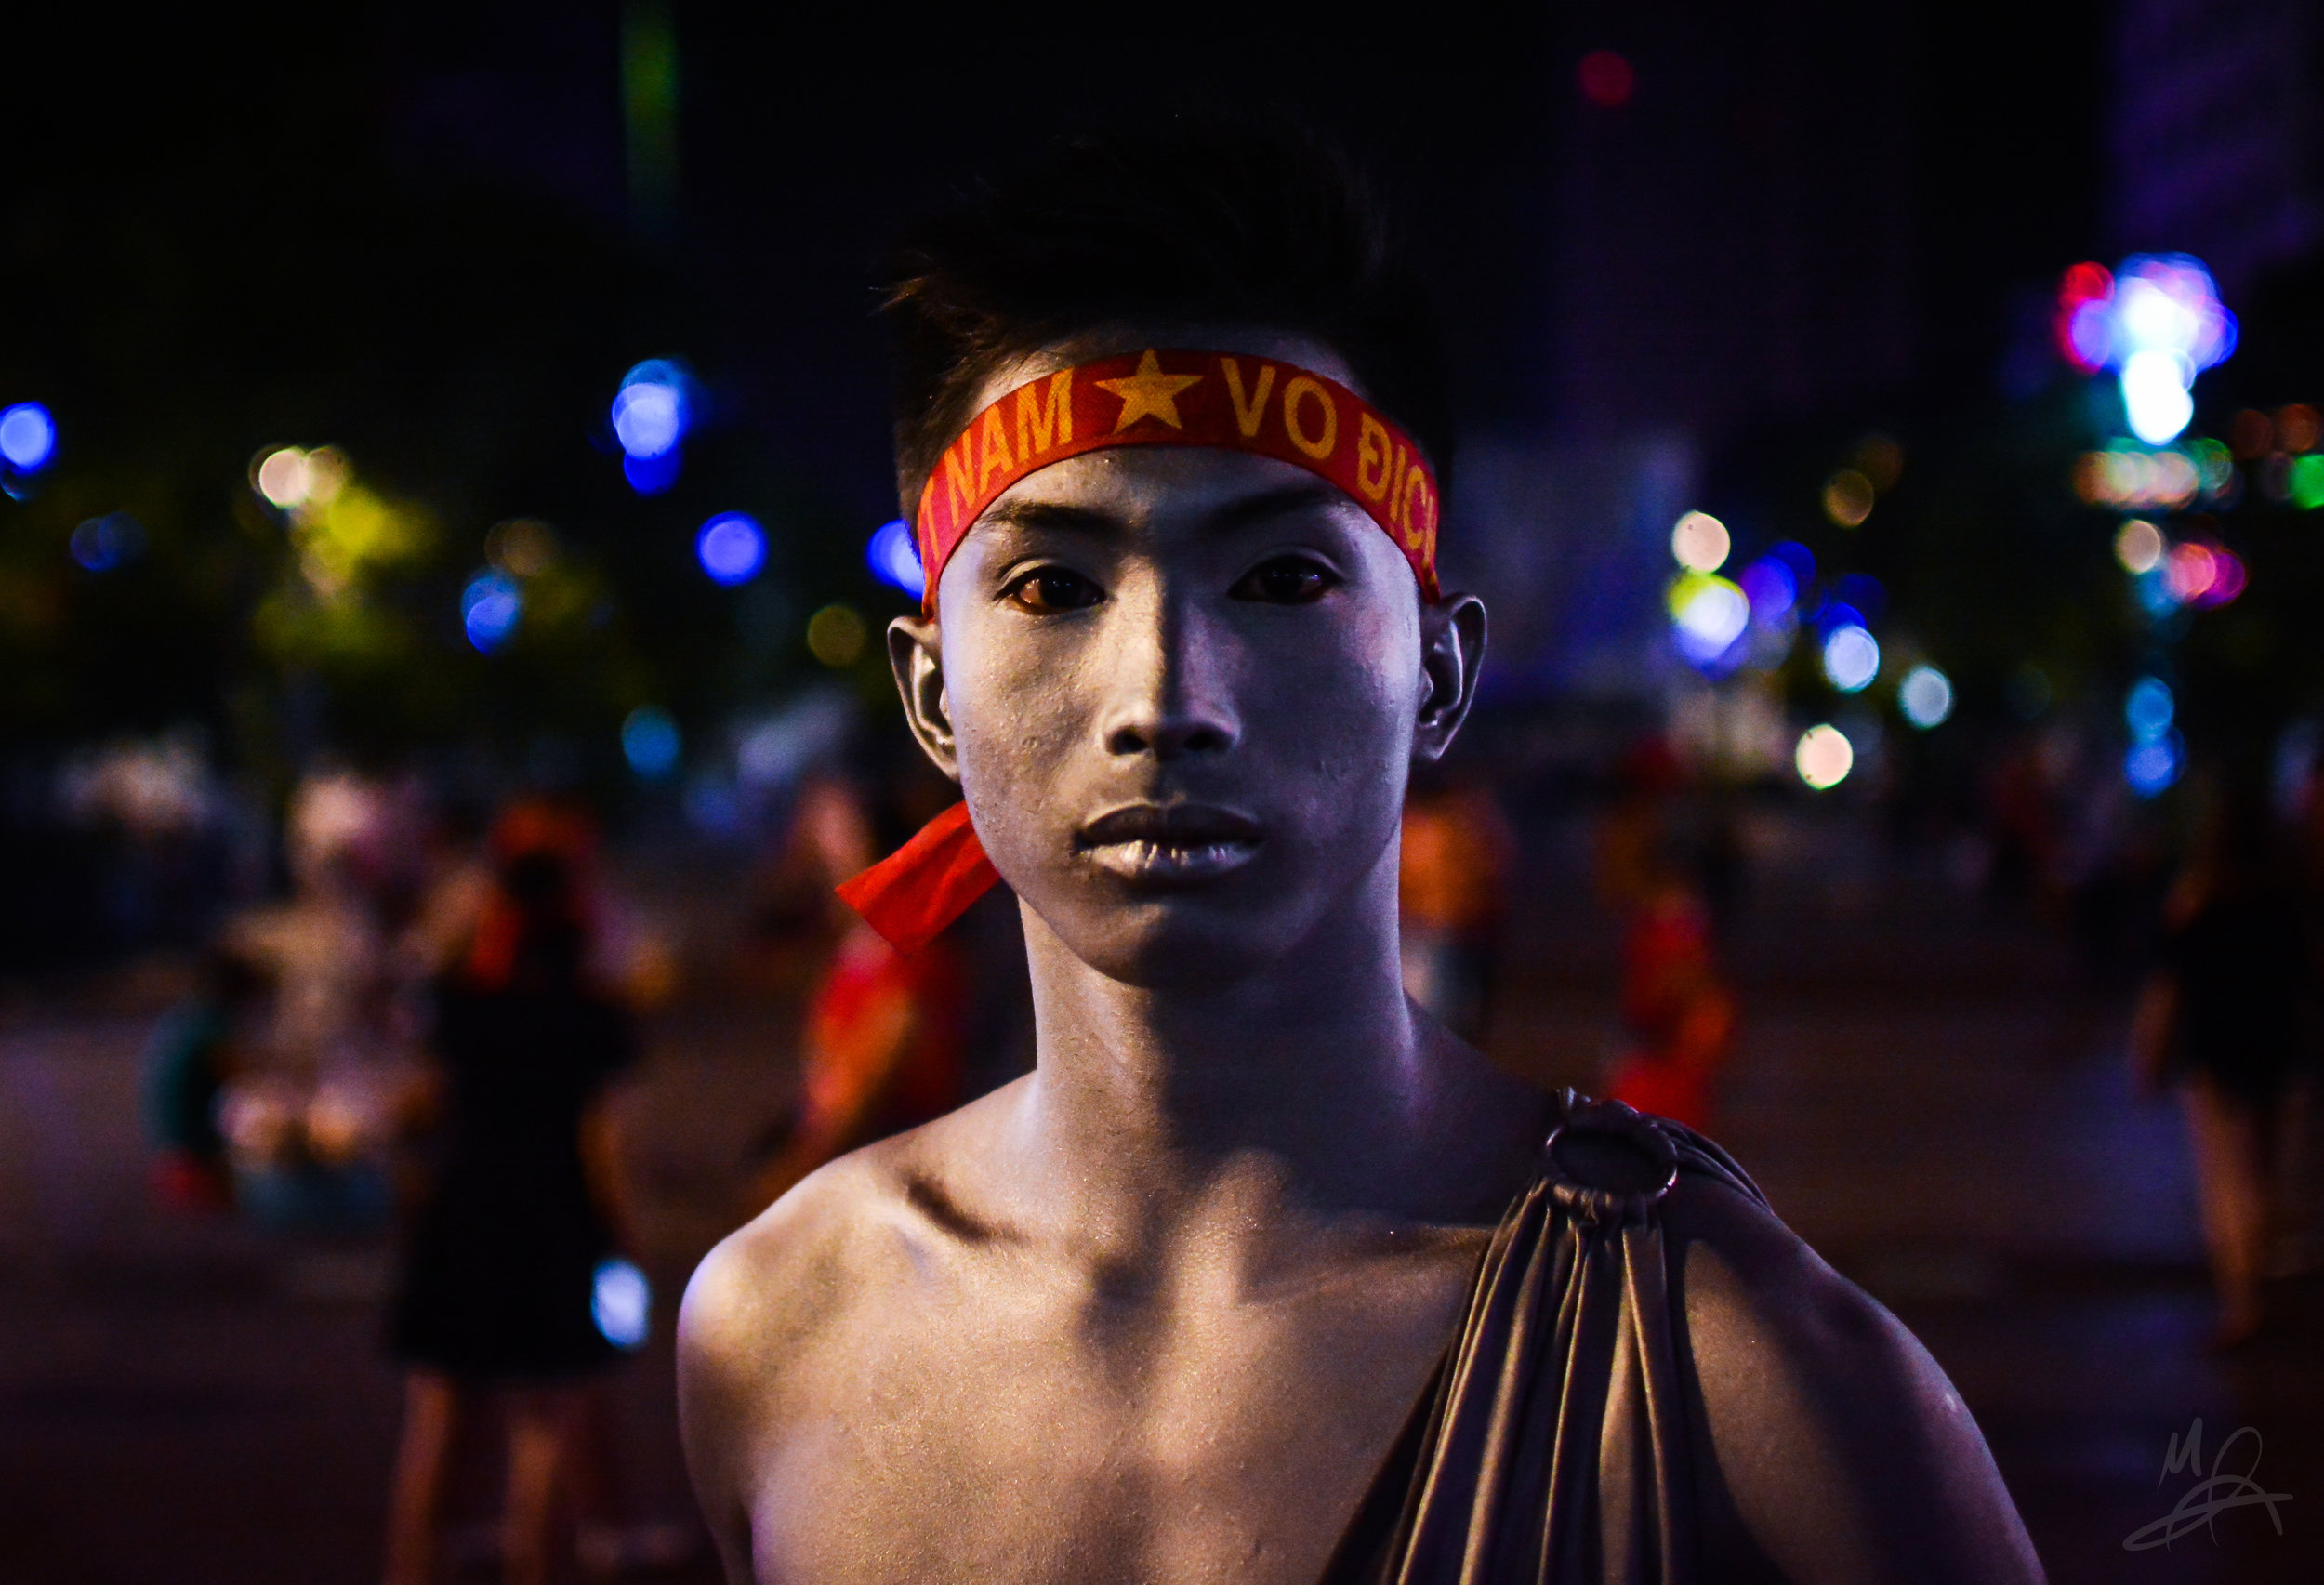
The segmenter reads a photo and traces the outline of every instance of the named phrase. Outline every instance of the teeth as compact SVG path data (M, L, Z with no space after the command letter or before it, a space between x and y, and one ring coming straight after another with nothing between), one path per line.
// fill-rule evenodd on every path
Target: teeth
M1234 839L1185 842L1142 839L1126 841L1103 844L1091 851L1109 867L1129 871L1195 870L1231 865L1248 856L1256 844Z

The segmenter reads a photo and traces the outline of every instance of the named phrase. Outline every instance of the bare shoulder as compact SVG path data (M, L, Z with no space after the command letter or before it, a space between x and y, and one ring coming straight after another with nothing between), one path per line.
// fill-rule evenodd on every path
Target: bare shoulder
M827 1165L798 1184L766 1211L722 1240L699 1264L685 1291L678 1320L677 1343L680 1426L686 1459L701 1507L732 1581L750 1580L748 1507L752 1472L783 1419L794 1365L845 1313L850 1231L878 1215L888 1176L876 1154L860 1152Z
M690 1473L733 1580L749 1579L747 1513L755 1475L788 1427L815 1412L814 1393L835 1350L843 1350L857 1320L883 1303L925 1213L926 1184L944 1179L946 1161L986 1098L964 1112L849 1154L811 1174L761 1214L720 1242L697 1266L681 1302L677 1335L680 1422Z
M1666 1226L1699 1401L1691 1407L1710 1541L1797 1585L1831 1581L1957 1581L1993 1585L2041 1579L2040 1566L1974 1420L1934 1358L1883 1306L1830 1267L1767 1209L1724 1184L1685 1174L1666 1203Z

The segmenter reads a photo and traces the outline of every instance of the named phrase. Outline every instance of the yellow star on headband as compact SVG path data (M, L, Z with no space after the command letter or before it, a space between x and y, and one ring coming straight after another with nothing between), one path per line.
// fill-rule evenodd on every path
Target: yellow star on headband
M1203 376L1171 376L1161 373L1155 350L1149 349L1143 352L1135 376L1093 382L1122 399L1124 403L1114 430L1118 434L1142 417L1154 416L1176 429L1182 427L1175 406L1176 396L1203 379Z

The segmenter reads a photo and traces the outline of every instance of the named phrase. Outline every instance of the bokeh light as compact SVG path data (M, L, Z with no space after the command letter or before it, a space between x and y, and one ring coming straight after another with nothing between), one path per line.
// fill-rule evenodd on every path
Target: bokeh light
M896 518L875 530L866 546L866 561L875 576L916 598L924 596L925 578L914 535L907 522Z
M2160 531L2151 522L2134 518L2122 524L2115 538L2114 551L2119 563L2130 574L2141 575L2150 572L2160 563L2167 547Z
M612 405L612 423L616 439L628 458L643 460L662 457L678 446L690 426L690 383L681 367L672 360L655 359L638 363L626 374Z
M1743 633L1750 617L1750 602L1740 587L1729 579L1701 573L1685 573L1672 582L1666 601L1678 649L1693 664L1703 668L1718 664Z
M637 494L650 495L665 492L676 482L680 471L681 453L674 448L657 456L640 457L625 455L622 466L625 480Z
M1798 578L1785 561L1770 556L1755 561L1741 571L1737 579L1749 601L1752 616L1763 621L1775 621L1792 610L1797 601L1799 591Z
M759 572L766 559L767 541L763 529L754 519L744 513L723 513L707 521L697 536L696 554L705 572L717 583L732 586L746 582Z
M1797 742L1794 754L1795 770L1803 783L1816 791L1826 790L1842 783L1853 769L1855 755L1853 746L1839 729L1829 724L1818 724L1808 729Z
M2303 510L2314 510L2324 507L2324 455L2309 454L2291 458L2286 472L2286 485L2289 498Z
M2140 678L2127 693L2124 707L2125 723L2134 742L2143 744L2159 741L2172 727L2175 712L2175 699L2170 687L2159 679L2150 676Z
M304 454L304 506L318 508L329 507L338 500L352 477L352 465L346 454L335 446L325 445L313 448Z
M119 511L84 521L73 531L69 541L70 553L80 565L90 572L106 572L136 559L144 549L145 537L142 526L128 513Z
M2174 509L2185 505L2205 488L2202 474L2192 458L2178 450L2149 452L2119 448L2083 454L2074 465L2073 486L2078 496L2087 504L2133 509L2160 507Z
M2212 608L2229 603L2242 592L2248 582L2248 574L2239 558L2220 545L2187 540L2171 548L2162 564L2163 582L2172 601Z
M2054 324L2060 353L2081 373L2093 375L2107 365L2111 352L2111 302L2114 286L2112 272L2093 260L2070 266L2062 279Z
M1867 574L1852 572L1841 577L1833 588L1832 598L1837 607L1844 607L1857 613L1866 624L1880 617L1886 610L1887 597L1885 588L1877 579Z
M2313 452L2324 442L2324 416L2314 407L2304 403L2290 403L2278 410L2271 426L2281 450L2294 454Z
M502 646L512 634L522 614L522 592L518 583L507 574L497 569L488 569L473 576L464 588L460 601L464 629L470 643L481 653L489 654Z
M2193 372L2183 354L2171 350L2156 349L2137 351L2125 361L2119 376L2127 421L2133 434L2150 445L2164 445L2181 434L2194 415L2190 389Z
M548 523L534 519L513 519L496 525L487 535L485 544L486 560L491 565L518 578L535 578L546 574L558 561L561 549L555 531Z
M1671 554L1680 566L1692 572L1708 574L1716 572L1726 561L1732 548L1730 533L1718 519L1701 511L1688 511L1678 520L1671 532Z
M629 1261L614 1257L599 1263L594 1275L591 1313L596 1326L606 1341L624 1351L634 1351L647 1342L650 1334L652 1295L649 1282L640 1268Z
M1821 496L1824 513L1836 526L1852 529L1860 525L1869 515L1875 503L1875 493L1871 481L1865 473L1852 468L1840 469L1829 477L1823 486Z
M2230 442L2234 456L2243 462L2255 462L2274 448L2274 424L2266 414L2258 410L2247 408L2237 412L2230 423Z
M1950 680L1943 671L1933 666L1922 664L1908 669L1900 685L1898 697L1900 709L1908 722L1917 729L1926 730L1935 727L1949 718L1954 707L1955 693Z
M1630 100L1635 89L1635 70L1626 57L1613 50L1601 49L1590 52L1582 57L1577 67L1578 85L1584 99L1592 104L1606 109L1620 108Z
M1880 662L1880 647L1868 629L1850 622L1834 627L1825 637L1821 652L1822 667L1829 681L1842 693L1856 693L1868 686L1877 677Z
M2155 741L2133 744L2124 758L2124 777L2133 793L2142 798L2152 798L2166 790L2178 780L2184 763L2184 745L2176 731L2167 733Z
M2236 344L2237 322L2219 300L2213 280L2200 261L2185 254L2156 254L2127 258L2112 275L2093 262L2071 266L2061 283L2056 327L2061 352L2072 365L2089 374L2107 366L2117 370L2126 416L2133 432L2150 445L2165 445L2181 434L2192 416L2191 385L2198 373L2229 357Z
M624 720L619 734L625 758L635 773L651 781L665 778L675 770L680 758L681 739L679 727L669 713L654 706L641 706L632 710Z
M52 414L38 402L14 403L0 412L0 458L20 471L33 472L45 467L53 457L58 434Z
M1876 492L1885 492L1894 488L1902 476L1905 461L1904 448L1893 436L1875 432L1867 435L1858 442L1852 458L1852 465L1866 476Z
M305 503L310 488L310 471L305 452L299 447L280 447L265 453L252 469L252 482L257 492L272 506L285 511Z
M853 665L863 654L867 637L867 627L862 615L851 605L835 602L817 611L809 620L806 637L811 654L826 667L841 668Z

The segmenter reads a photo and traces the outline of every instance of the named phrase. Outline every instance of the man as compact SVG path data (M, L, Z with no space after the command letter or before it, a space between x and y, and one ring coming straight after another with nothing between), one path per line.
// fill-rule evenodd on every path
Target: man
M1486 634L1481 602L1434 587L1440 405L1418 315L1344 167L1298 137L1201 126L1082 145L927 230L890 299L903 335L898 456L930 584L925 614L892 625L890 651L912 730L966 801L849 894L901 946L935 931L998 872L1022 903L1038 1028L1038 1071L955 1114L828 1165L716 1249L695 1275L680 1323L683 1423L698 1492L733 1581L1833 1580L2032 1580L2040 1570L1976 1430L1934 1364L1891 1317L1799 1244L1717 1150L1682 1130L1528 1090L1412 1009L1399 986L1396 835L1408 768L1443 755L1472 701Z

